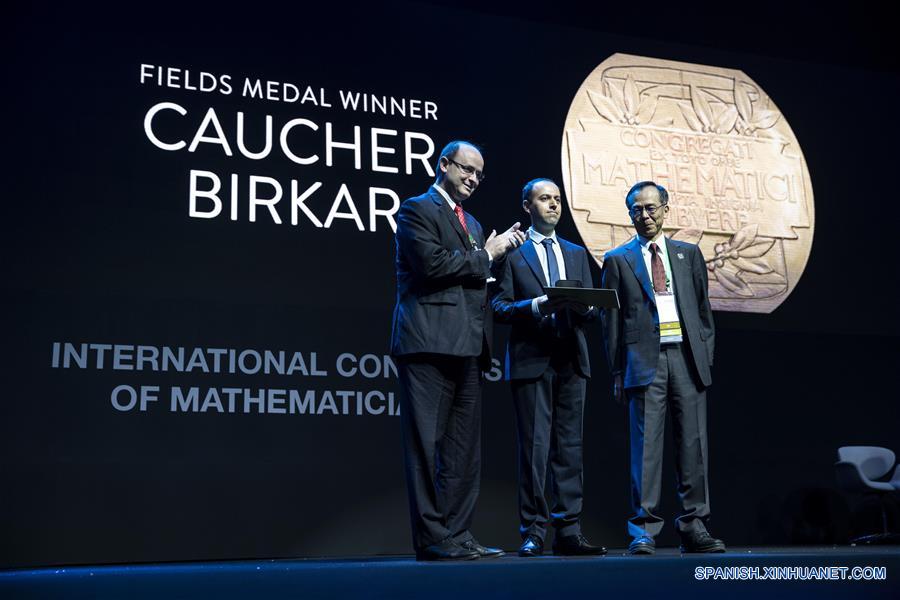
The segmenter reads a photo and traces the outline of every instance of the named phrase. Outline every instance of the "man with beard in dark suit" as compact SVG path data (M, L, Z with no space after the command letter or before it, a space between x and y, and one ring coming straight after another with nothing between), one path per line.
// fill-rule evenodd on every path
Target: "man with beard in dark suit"
M518 555L528 557L542 555L547 525L552 522L555 532L553 550L556 555L597 555L607 553L604 547L591 545L580 531L583 491L582 425L586 383L591 374L584 325L597 319L597 310L582 304L550 301L543 289L565 279L570 286L593 287L587 250L563 239L554 232L562 211L561 191L552 180L542 178L529 181L523 189L522 205L532 224L527 233L528 241L508 255L492 303L497 321L511 325L506 358L506 377L511 381L518 436L518 491L521 544ZM548 503L544 492L549 463L552 505Z
M628 401L630 426L632 515L628 523L631 554L654 554L655 538L663 528L663 519L658 515L666 412L672 414L676 453L677 488L682 510L675 521L684 552L725 552L725 544L708 533L707 526L710 514L708 480L708 452L706 418L706 388L711 385L714 341L714 323L709 301L706 263L698 246L664 237L663 223L669 210L667 190L651 181L636 183L626 195L626 205L638 236L605 254L601 286L617 290L621 308L602 311L607 356L614 382L613 394L618 402Z
M487 295L487 282L508 251L525 241L518 223L498 236L494 231L486 239L480 223L462 208L483 179L484 160L479 149L471 143L456 140L443 148L437 166L437 180L425 194L405 201L398 212L396 236L397 299L392 328L392 354L397 360L405 467L414 547L418 560L460 560L501 556L503 550L482 546L469 531L480 482L482 372L491 368L492 315Z

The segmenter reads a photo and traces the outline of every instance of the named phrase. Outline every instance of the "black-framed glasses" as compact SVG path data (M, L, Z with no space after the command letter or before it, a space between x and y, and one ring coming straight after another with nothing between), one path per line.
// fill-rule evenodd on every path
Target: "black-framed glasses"
M648 215L652 218L656 216L666 205L660 204L662 205L642 206L634 206L629 209L629 213L632 218L639 218L645 210Z
M448 161L452 163L457 166L460 171L467 176L471 176L474 175L479 182L483 181L485 177L484 173L478 170L471 166L460 163L452 159L453 158L446 157Z

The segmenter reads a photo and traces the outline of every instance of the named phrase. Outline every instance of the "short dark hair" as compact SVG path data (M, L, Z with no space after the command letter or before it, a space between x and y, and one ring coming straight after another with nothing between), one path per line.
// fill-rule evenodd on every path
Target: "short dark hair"
M636 196L645 188L653 186L658 190L660 197L661 205L667 205L669 197L668 193L664 187L652 181L641 181L632 186L626 196L626 206L630 208L633 203Z
M551 179L547 178L536 178L526 183L522 191L522 198L523 202L530 200L530 196L534 186L542 182L548 182L554 185L558 185Z
M481 147L472 142L464 140L454 140L447 144L442 150L435 165L435 173L437 181L441 179L440 162L442 158L446 157L451 160L456 155L461 145L467 145L472 147L480 153L483 153Z

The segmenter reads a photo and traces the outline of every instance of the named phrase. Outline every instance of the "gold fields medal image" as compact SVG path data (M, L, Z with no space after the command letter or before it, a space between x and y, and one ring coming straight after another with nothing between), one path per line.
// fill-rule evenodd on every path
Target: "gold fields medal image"
M632 184L651 179L668 189L670 210L664 225L667 236L700 245L707 265L710 301L714 310L770 313L786 299L796 285L809 258L814 228L814 201L809 172L796 136L772 99L748 75L738 70L615 53L596 67L578 89L568 112L562 142L562 173L572 216L591 255L601 266L605 252L630 240L634 233L623 199Z

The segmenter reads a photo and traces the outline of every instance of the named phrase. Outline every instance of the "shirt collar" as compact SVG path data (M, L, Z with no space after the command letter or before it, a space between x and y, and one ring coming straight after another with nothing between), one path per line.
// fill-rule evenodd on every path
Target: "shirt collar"
M545 236L535 230L532 225L527 231L529 238L535 243L540 245L544 239L549 238L553 240L554 244L558 245L558 241L556 236L555 229L550 236Z
M660 235L655 241L660 250L663 255L667 255L666 239L665 235ZM649 253L650 249L649 247L651 240L638 235L637 239L643 250Z
M451 209L455 211L456 203L451 199L449 195L442 187L435 183L431 186L438 191L449 204Z

